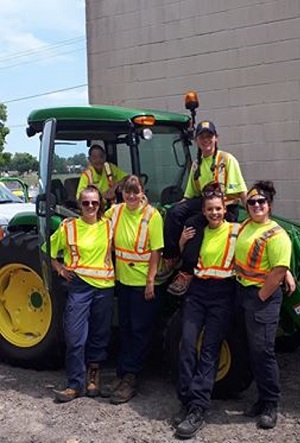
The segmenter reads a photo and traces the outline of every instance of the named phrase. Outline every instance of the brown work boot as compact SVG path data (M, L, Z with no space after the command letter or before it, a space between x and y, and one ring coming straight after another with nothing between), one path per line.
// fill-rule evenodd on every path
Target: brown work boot
M183 272L180 271L175 277L170 285L168 286L167 291L168 292L174 295L178 295L180 296L185 294L186 293L193 278L193 275Z
M128 373L123 377L121 382L119 386L114 392L111 397L110 402L115 405L128 402L132 397L136 395L136 388L137 382L136 375Z
M105 385L101 386L100 391L100 395L104 398L106 398L111 397L111 396L121 384L122 380L121 378L116 376L117 377L113 378L111 382Z
M89 397L95 397L100 395L100 371L99 364L95 363L91 363L88 367L87 375L87 379L86 394Z
M70 388L67 388L61 391L55 390L53 390L53 391L55 395L55 401L63 403L68 402L73 400L81 395L81 391Z

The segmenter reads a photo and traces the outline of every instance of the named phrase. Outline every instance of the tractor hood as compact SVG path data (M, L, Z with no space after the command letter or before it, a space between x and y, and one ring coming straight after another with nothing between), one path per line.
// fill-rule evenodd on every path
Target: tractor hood
M0 204L0 225L7 225L12 218L17 214L22 213L22 214L26 212L29 213L34 213L35 215L35 204L31 203L4 203Z

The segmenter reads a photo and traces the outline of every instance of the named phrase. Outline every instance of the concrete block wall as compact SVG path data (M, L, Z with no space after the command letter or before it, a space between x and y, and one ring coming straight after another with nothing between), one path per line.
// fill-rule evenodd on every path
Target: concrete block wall
M198 91L200 101L200 108L197 115L198 119L211 119L216 123L219 133L219 146L231 152L239 159L244 175L249 186L257 179L273 179L277 190L275 213L300 221L300 19L300 0L86 0L89 90L90 103L114 104L126 106L161 108L184 113L183 95L190 90Z

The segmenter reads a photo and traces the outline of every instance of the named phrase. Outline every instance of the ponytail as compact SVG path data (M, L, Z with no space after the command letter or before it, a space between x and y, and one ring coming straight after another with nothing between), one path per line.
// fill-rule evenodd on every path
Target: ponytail
M201 149L198 148L197 155L197 167L194 173L194 180L197 181L201 175L201 169L202 158L202 154Z
M215 149L212 159L212 163L210 168L213 174L215 172L216 166L216 159L218 151L217 141L215 144Z

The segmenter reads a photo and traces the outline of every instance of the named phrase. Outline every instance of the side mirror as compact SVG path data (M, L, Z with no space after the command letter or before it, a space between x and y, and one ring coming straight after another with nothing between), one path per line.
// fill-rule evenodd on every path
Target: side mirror
M46 217L46 195L44 192L43 194L39 194L36 199L36 212L37 216L42 217ZM56 197L51 192L50 197L49 203L50 209L50 211L55 212L56 201Z

